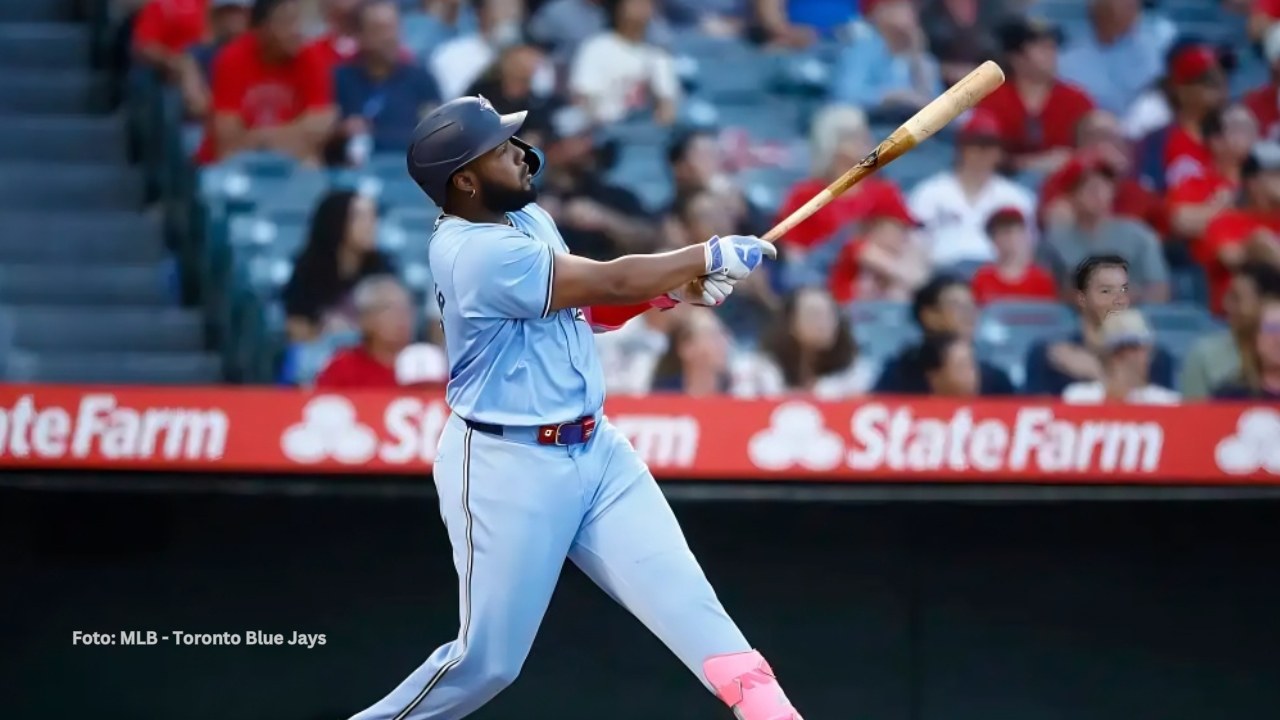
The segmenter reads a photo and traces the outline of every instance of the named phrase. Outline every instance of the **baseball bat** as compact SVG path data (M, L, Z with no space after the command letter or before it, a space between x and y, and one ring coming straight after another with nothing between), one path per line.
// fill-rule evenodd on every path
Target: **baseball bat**
M803 205L777 224L762 237L765 241L774 242L867 176L896 159L933 135L960 115L973 107L1002 84L1006 78L1000 66L992 61L986 61L919 111L899 127L858 163Z

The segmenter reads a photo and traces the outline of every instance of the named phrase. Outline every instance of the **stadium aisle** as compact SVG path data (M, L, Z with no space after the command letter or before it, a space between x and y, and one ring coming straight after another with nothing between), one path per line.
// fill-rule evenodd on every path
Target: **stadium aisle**
M128 163L125 114L112 104L108 74L91 67L91 33L85 23L72 22L72 3L31 3L26 0L0 1L0 377L14 381L60 381L178 383L214 382L222 377L217 357L205 352L204 328L198 312L176 307L161 223L144 213L145 190L142 172Z

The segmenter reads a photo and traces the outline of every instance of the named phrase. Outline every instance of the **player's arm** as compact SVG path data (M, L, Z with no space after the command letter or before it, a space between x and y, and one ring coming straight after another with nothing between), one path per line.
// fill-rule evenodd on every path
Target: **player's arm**
M454 285L467 289L458 296L459 312L466 317L532 319L546 317L560 309L639 305L681 288L704 275L713 275L730 283L744 278L761 263L764 256L775 257L774 246L751 236L728 236L674 251L650 255L630 255L603 263L554 251L550 245L512 231L473 239L463 245L453 266Z

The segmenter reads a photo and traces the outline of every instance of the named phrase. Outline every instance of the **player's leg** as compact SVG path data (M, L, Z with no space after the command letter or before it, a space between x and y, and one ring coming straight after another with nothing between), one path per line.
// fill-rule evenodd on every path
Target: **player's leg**
M444 430L434 474L460 585L460 629L457 639L438 648L426 661L386 697L351 720L458 720L479 708L514 680L527 656L550 599L581 518L581 483L576 466L564 448L545 448L517 444L466 428L458 419L451 419Z
M725 610L687 544L675 517L644 463L616 429L604 422L588 453L579 459L602 483L570 551L570 558L593 580L644 623L693 673L743 720L799 720L799 716L779 686L767 662L754 650Z

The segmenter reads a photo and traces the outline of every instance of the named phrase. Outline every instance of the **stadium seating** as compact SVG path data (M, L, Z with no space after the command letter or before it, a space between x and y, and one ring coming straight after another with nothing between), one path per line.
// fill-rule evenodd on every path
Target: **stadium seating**
M95 69L95 34L89 23L73 23L75 2L0 2L0 319L0 367L6 380L192 383L217 381L223 376L216 357L206 351L205 327L200 312L183 307L161 221L143 212L148 190L145 174L130 164L126 115L116 110L110 73Z

